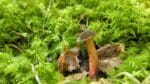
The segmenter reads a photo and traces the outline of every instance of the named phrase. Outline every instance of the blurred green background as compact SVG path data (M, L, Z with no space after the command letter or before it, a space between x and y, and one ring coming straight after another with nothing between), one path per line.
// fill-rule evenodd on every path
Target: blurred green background
M93 39L98 46L102 46L108 43L114 43L119 42L125 44L126 48L126 52L119 56L125 61L122 65L115 69L111 70L108 74L108 78L112 83L117 84L133 84L136 82L132 78L136 78L139 82L148 84L150 80L150 45L150 0L0 0L0 84L37 84L37 81L35 79L35 74L38 74L40 80L42 84L55 84L60 83L64 79L63 75L56 71L56 64L57 58L65 45L69 48L73 47L80 32L79 23L79 18L81 14L83 14L88 17L89 24L88 25L88 29L95 31L97 33ZM85 84L90 82L85 79L80 81L70 81L71 84L80 83ZM122 76L116 77L116 75L124 72L128 72L132 76L131 78L126 75ZM32 71L32 64L34 64L35 72Z

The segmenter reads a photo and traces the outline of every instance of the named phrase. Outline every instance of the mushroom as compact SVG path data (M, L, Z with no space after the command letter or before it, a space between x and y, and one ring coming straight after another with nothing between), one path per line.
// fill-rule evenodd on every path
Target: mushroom
M98 57L96 50L96 49L92 40L92 37L95 33L89 30L83 30L85 31L81 33L77 41L80 42L85 42L85 46L86 46L89 58L89 75L92 80L96 75L98 70L98 66L99 62Z

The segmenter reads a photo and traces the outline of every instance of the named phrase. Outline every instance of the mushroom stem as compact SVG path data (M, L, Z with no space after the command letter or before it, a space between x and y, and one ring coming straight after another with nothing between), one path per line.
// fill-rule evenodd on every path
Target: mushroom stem
M98 70L98 66L99 62L98 63L98 58L97 54L96 49L93 42L91 36L89 39L85 41L85 45L86 45L89 57L89 75L92 80L95 76Z

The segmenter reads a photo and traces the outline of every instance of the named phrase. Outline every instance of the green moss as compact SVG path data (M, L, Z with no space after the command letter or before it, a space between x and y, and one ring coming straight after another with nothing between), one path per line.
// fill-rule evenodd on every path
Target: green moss
M37 82L34 77L35 73L32 73L31 64L34 64L36 69L36 73L38 73L40 79L43 84L47 84L60 82L64 78L61 74L56 71L56 62L57 58L64 47L65 46L71 48L76 44L76 39L80 33L79 22L79 18L81 14L83 14L88 17L89 24L87 28L97 32L94 38L95 43L99 46L103 45L107 43L120 42L126 44L126 52L123 56L124 63L118 68L110 71L109 76L110 80L119 81L119 83L122 79L125 81L129 81L128 78L118 78L113 79L112 77L122 72L126 71L130 72L133 76L137 77L138 80L143 81L149 72L149 60L150 55L148 46L150 41L150 26L149 24L150 14L147 10L149 9L149 1L133 0L68 0L19 0L0 0L0 83L5 84L18 84L22 83L33 84ZM87 83L86 80L81 80L80 83ZM8 46L11 44L16 45L16 47ZM50 61L47 59L51 59Z

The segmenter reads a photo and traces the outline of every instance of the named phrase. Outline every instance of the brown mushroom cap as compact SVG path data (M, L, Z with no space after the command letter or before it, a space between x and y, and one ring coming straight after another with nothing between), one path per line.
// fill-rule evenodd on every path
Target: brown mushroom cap
M88 30L86 30L82 32L79 37L77 41L78 42L80 42L88 40L91 36L95 35L95 32Z

